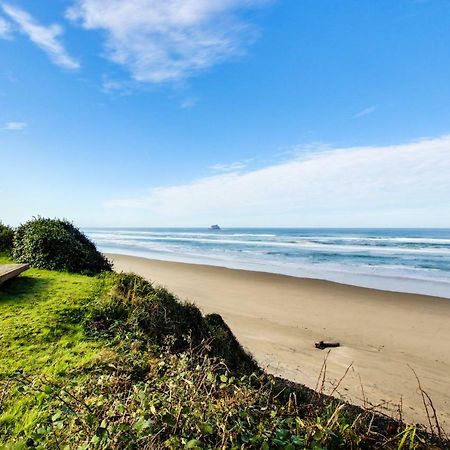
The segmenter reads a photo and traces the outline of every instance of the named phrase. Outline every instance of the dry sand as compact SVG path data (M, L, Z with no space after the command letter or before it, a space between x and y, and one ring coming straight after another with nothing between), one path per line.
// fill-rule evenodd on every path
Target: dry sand
M120 255L107 255L113 260L116 271L132 271L166 287L180 297L195 302L204 313L216 312L222 315L240 341L255 357L260 365L272 373L314 388L328 350L316 350L313 343L320 340L340 341L341 347L330 350L327 358L325 391L331 392L338 381L352 365L334 394L358 404L368 402L394 414L398 404L402 402L403 416L407 421L427 423L426 416L416 380L411 368L415 370L425 391L431 396L444 429L450 432L450 300L419 295L395 293L351 286L324 281L209 266L159 261Z

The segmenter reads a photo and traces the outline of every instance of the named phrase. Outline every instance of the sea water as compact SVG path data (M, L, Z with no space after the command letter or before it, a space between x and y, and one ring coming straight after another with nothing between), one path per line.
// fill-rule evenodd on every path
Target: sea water
M385 290L433 295L450 298L450 229L379 229L233 228L214 230L199 228L90 228L84 230L103 252L126 254L161 260L203 264L283 274L293 276L320 279Z

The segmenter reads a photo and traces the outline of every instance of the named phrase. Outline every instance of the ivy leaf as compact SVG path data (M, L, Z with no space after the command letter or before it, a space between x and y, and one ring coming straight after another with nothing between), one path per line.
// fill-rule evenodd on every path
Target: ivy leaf
M146 420L145 417L140 417L140 418L135 424L133 428L137 431L142 431L148 428L149 428L150 424L151 424L150 420Z
M62 415L62 414L61 410L57 410L55 414L52 417L52 421L55 422L59 420L57 419L60 419Z
M206 434L212 434L213 432L213 428L209 423L206 423L202 424L200 428L201 428L202 432Z
M191 439L193 440L188 441L185 446L186 449L201 449L201 443L200 441L196 439Z

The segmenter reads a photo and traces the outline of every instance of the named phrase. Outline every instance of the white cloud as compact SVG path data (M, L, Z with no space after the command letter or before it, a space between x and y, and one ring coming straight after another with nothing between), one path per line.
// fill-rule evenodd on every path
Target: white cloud
M106 32L107 57L116 63L123 65L130 70L134 79L138 81L156 83L180 80L241 52L243 47L254 37L254 31L250 25L238 19L238 10L261 4L262 0L110 0L77 0L67 14L70 19L80 22L84 28L92 30L102 30Z
M378 109L378 107L377 105L373 105L371 106L366 108L356 113L354 117L357 118L372 114L374 112Z
M400 145L377 147L340 148L275 165L243 173L227 173L202 178L187 184L152 188L145 194L107 202L109 207L134 209L137 217L151 217L154 225L200 225L214 221L231 226L247 225L262 226L450 226L450 135L435 139L431 139Z
M181 101L180 106L181 109L188 109L192 108L196 105L197 101L195 98L186 98Z
M1 17L0 18L0 38L7 39L10 37L11 29L11 27L9 23Z
M28 127L28 124L24 122L17 122L13 121L5 124L3 128L4 130L13 131L19 131L23 130Z
M245 159L247 160L232 162L234 163L219 163L212 166L209 168L211 169L218 172L238 172L243 170L252 160L253 159Z
M131 93L133 88L132 83L126 80L125 81L121 80L112 79L108 77L105 73L102 77L102 91L105 93L110 93L114 92L122 95L126 95Z
M19 26L21 31L28 36L31 41L48 54L50 58L55 64L68 69L77 69L81 64L69 55L59 40L59 38L63 31L59 25L54 24L47 27L39 24L28 12L13 6L6 4L2 4L3 11Z

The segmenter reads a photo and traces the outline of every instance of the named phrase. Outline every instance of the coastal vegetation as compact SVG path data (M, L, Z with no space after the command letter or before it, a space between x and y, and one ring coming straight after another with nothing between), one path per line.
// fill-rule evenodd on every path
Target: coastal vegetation
M31 269L15 280L11 280L0 287L0 449L216 449L340 449L373 448L406 449L445 448L445 441L428 434L423 427L401 423L349 405L265 373L240 345L221 317L215 314L203 316L195 305L181 301L168 291L136 275L112 272L108 263L100 275L69 273L67 267L79 267L79 251L66 254L66 263L56 266L66 270ZM38 220L28 229L16 232L14 246L26 240L28 248L41 248L33 239L44 239L48 233L73 230L58 223L44 224ZM50 252L41 251L38 265L54 265L57 239L55 234ZM9 256L0 256L0 264L13 262ZM60 241L67 245L64 233Z
M14 235L13 256L18 262L27 263L33 267L54 270L58 270L76 273L93 274L111 270L111 265L105 257L97 250L95 246L81 231L68 221L55 219L42 218L38 217L30 220L16 229Z
M0 253L8 253L12 251L13 245L14 230L9 226L5 225L1 222L0 223Z

